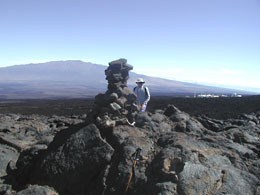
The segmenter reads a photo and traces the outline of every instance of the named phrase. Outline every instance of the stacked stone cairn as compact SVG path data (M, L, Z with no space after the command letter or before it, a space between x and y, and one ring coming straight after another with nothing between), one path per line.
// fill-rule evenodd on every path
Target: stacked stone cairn
M96 124L104 128L114 127L121 124L130 124L133 122L133 118L137 110L136 105L135 107L136 96L132 90L128 88L127 83L128 78L129 80L129 71L133 69L132 65L128 64L126 59L121 58L121 59L116 60L109 63L109 67L105 71L106 79L108 82L108 90L103 94L98 94L95 98L95 108L94 108Z

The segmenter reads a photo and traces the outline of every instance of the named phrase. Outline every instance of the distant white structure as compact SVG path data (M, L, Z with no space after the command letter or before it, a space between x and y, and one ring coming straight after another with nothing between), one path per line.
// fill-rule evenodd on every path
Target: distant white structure
M242 97L242 95L235 93L233 93L231 97Z
M220 95L208 94L198 94L197 97L202 98L218 98L219 96Z
M220 95L212 94L198 94L195 96L194 94L194 97L203 98L212 98L227 97L242 97L242 95L235 93L231 95L224 94Z

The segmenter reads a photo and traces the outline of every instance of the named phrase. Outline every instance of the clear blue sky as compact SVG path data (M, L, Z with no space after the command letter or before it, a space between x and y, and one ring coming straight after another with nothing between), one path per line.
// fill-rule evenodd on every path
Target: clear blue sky
M227 86L260 92L260 0L0 0L0 9L1 32L0 41L0 66L6 66L38 62L44 62L56 60L67 60L74 59L106 65L112 60L124 57L134 66L134 72L176 80L223 86Z

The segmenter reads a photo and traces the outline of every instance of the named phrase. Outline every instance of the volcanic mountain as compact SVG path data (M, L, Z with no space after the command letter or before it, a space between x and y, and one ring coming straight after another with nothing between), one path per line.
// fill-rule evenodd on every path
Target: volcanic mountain
M0 68L0 98L5 99L17 99L50 98L79 98L92 97L101 92L106 90L106 81L104 77L104 71L108 66L75 60L70 60L68 61L55 61L35 64L15 65L13 66ZM169 95L173 96L180 95L188 95L192 96L196 93L230 94L235 93L246 94L247 92L201 85L190 83L147 76L138 74L134 72L130 72L130 78L128 82L129 87L132 88L135 84L135 80L139 77L144 78L150 89L151 94L156 95Z

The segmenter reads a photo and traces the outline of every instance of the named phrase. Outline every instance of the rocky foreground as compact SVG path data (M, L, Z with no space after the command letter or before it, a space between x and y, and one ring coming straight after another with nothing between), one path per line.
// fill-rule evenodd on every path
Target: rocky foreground
M132 67L122 59L110 63L106 73L106 77L108 81L108 91L104 94L97 95L95 101L95 108L85 115L68 117L56 116L49 117L36 115L25 116L16 114L0 115L0 194L25 194L100 195L120 194L159 195L203 195L207 194L260 195L260 111L242 115L237 119L218 120L202 116L191 116L172 105L147 113L140 113L131 106L135 97L132 91L127 88L126 81L128 77L128 72ZM131 125L129 121L132 116L135 120L135 125Z
M260 113L244 114L239 119L217 120L204 117L192 117L171 105L164 110L157 110L153 113L142 113L138 114L135 128L128 125L119 125L109 129L100 129L93 123L89 124L85 123L85 116L75 116L68 118L55 116L51 117L38 116L4 115L0 116L1 123L0 128L1 140L0 149L0 171L1 181L0 194L6 194L27 194L32 191L32 194L93 194L124 194L132 169L131 157L137 148L141 148L140 159L135 167L135 175L131 180L127 194L228 194L254 195L260 194Z

